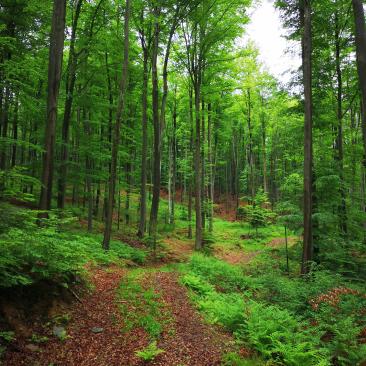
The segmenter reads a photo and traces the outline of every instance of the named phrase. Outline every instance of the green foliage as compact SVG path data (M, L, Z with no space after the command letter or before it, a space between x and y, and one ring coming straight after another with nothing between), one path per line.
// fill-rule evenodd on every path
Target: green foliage
M326 356L323 351L319 351L320 335L314 332L307 332L305 324L286 310L273 306L267 306L252 301L247 307L245 320L240 329L236 332L236 336L240 339L247 341L261 354L265 357L290 366L305 365L325 365Z
M51 216L51 219L42 226L36 226L34 215L26 210L17 209L15 213L10 211L9 221L2 219L3 224L1 225L3 232L0 236L1 255L0 260L0 287L9 287L19 285L29 285L35 282L47 279L61 283L66 283L73 279L75 275L83 273L85 264L89 262L108 264L122 261L126 259L141 263L145 260L146 253L122 243L113 242L109 252L105 252L101 247L101 241L92 236L82 236L65 231L58 231L63 221ZM9 228L17 218L22 218L19 225Z
M0 338L6 342L10 342L14 340L15 338L15 333L12 331L0 331Z
M23 187L27 185L32 185L38 188L40 187L40 181L26 173L27 169L25 167L15 166L10 169L3 171L0 170L0 186L2 189L0 192L0 198L5 199L16 197L18 200L26 202L33 202L35 199L34 195L29 193L25 193Z
M157 357L159 355L165 352L163 349L159 349L157 346L157 342L155 341L153 341L146 347L141 350L137 351L136 350L136 355L140 358L145 361L151 361Z
M265 361L255 358L249 358L251 359L246 358L242 358L241 356L234 352L229 352L231 353L224 354L222 362L222 366L263 366L267 365L269 366L269 364L265 363Z
M201 254L194 254L191 258L188 264L188 269L195 274L203 278L214 286L219 290L224 292L240 290L244 290L254 286L254 282L252 278L244 275L242 270L238 267L232 266L224 262L213 257L205 256Z
M359 341L360 332L366 327L363 310L366 306L364 293L361 288L348 282L339 275L314 267L308 277L291 277L283 275L280 270L272 267L272 263L265 256L261 258L263 266L256 270L256 279L246 276L239 268L213 258L195 254L187 264L182 267L185 272L181 279L182 283L192 290L192 298L210 322L219 324L235 334L237 340L254 349L270 363L293 366L304 365L324 366L331 365L331 360L337 360L339 365L355 365L365 358L365 348ZM240 358L233 356L225 361L229 365L242 365ZM333 294L341 294L335 306L327 302ZM319 306L315 307L316 302L319 297ZM342 290L334 290L335 287Z
M160 296L153 287L144 287L140 282L142 273L140 270L136 270L129 273L129 276L122 281L118 291L118 297L124 301L118 306L124 318L125 328L127 331L137 326L144 328L151 338L154 339L158 338L163 329L163 325L170 320L161 313L162 305L159 300ZM133 311L129 308L133 306Z
M205 296L214 291L214 286L213 286L206 282L201 279L202 278L192 273L188 273L181 278L181 283L196 293L201 296Z

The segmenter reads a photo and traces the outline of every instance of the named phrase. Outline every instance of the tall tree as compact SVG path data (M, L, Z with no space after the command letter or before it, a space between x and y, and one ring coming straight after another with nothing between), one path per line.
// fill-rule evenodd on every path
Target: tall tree
M66 94L62 130L62 136L60 172L58 182L58 197L57 204L58 208L64 208L65 201L67 169L69 134L69 130L72 108L74 90L76 79L77 55L75 50L76 36L79 19L83 0L75 0L73 4L75 8L75 13L73 14L73 18L71 30L70 46L68 60L67 70L66 74L65 93Z
M303 72L304 94L305 111L304 134L304 226L303 249L302 265L301 270L302 274L308 273L310 268L310 263L313 258L313 244L312 221L312 207L313 185L313 176L312 172L313 166L312 128L312 59L311 61L312 47L311 18L311 0L304 0L302 9L303 15L303 37L302 41L303 55Z
M361 110L362 118L362 127L364 151L364 165L366 169L366 31L364 11L363 5L363 1L359 0L352 0L353 9L354 13L355 27L355 41L356 45L357 65L359 80L359 84L361 92L362 106Z
M103 248L108 251L109 247L112 227L113 212L117 173L117 164L118 152L122 119L125 109L125 101L128 75L129 55L129 29L130 7L130 0L126 0L126 4L124 18L124 54L122 74L120 85L116 116L116 120L113 133L112 153L111 162L111 170L109 180L109 189L107 209L103 242Z
M45 138L45 151L43 155L43 165L41 182L42 184L39 205L40 210L49 210L51 205L54 163L55 137L56 130L57 108L59 91L62 66L64 39L64 35L66 11L66 0L54 0L53 9L53 14L51 28L48 73L47 115Z

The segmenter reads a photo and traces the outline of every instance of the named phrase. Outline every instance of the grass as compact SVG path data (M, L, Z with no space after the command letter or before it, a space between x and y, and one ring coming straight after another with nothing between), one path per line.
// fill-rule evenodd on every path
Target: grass
M162 302L160 301L160 294L156 292L153 286L145 282L144 279L146 275L149 271L138 268L130 271L128 275L122 280L117 293L119 308L124 320L124 325L123 332L128 332L132 329L139 327L141 327L145 330L152 340L159 338L165 326L169 324L171 320L171 316L163 306Z
M330 365L332 359L336 359L339 365L356 365L366 358L366 345L359 343L359 337L366 324L362 309L366 306L365 292L360 286L350 283L328 271L315 270L309 278L289 276L272 265L273 258L268 256L261 269L256 269L254 276L250 276L250 268L246 269L231 265L212 257L195 254L188 263L181 266L181 281L190 291L190 297L209 322L222 325L234 334L238 343L245 344L258 352L263 360L277 364L295 366L301 365L316 366ZM245 365L246 363L232 356L232 365Z

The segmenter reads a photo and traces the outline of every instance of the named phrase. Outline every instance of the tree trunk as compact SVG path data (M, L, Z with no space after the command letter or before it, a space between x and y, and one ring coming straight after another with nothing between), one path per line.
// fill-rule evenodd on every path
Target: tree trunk
M206 199L205 194L205 139L206 141L205 132L205 105L203 97L202 96L201 105L201 137L202 135L201 144L201 171L202 169L201 176L201 201L202 209L201 207L202 221L202 227L204 230L205 226L205 222L206 214L205 203Z
M153 173L153 193L151 209L150 213L149 234L155 238L157 227L158 212L160 196L160 189L161 171L160 167L161 157L160 141L161 133L159 113L159 94L158 77L157 62L159 46L159 36L160 30L158 17L160 13L159 9L155 9L155 13L154 38L152 50L152 101L153 119L154 141L154 150Z
M352 0L355 22L355 39L356 47L357 65L359 80L359 84L361 92L362 108L361 106L362 122L362 129L364 152L364 156L363 163L366 170L366 32L365 19L363 5L363 0Z
M146 229L146 202L147 166L147 154L148 142L147 119L147 97L149 72L148 69L148 51L145 46L143 52L144 56L143 61L143 76L142 99L142 134L141 177L141 184L140 207L140 217L139 224L138 235L141 239L143 237Z
M338 208L339 214L339 223L342 234L347 234L347 223L346 202L344 182L343 161L343 125L342 98L343 88L341 66L340 53L341 49L340 40L339 17L338 12L336 12L335 17L335 54L336 64L337 86L337 131L335 147L337 152L336 158L336 162L337 162L340 180L340 189L341 201Z
M103 244L103 249L108 250L111 236L113 213L113 206L117 173L117 161L120 138L120 133L122 117L125 107L125 97L127 85L129 58L129 26L130 4L130 0L126 0L126 6L124 18L124 55L122 76L116 115L116 120L113 139L112 150L111 169L109 185L109 193L108 197L107 214L104 233Z
M193 137L194 139L193 132L193 92L191 87L189 87L189 109L190 131L190 163L192 164L191 158L193 158ZM192 231L192 197L193 193L192 184L192 178L193 178L190 173L189 176L189 180L188 213L188 239L192 239L193 236Z
M262 156L263 176L263 191L268 194L267 174L267 163L266 142L266 125L264 109L264 99L262 96L262 112L261 116L262 138Z
M198 250L202 249L202 215L201 192L201 176L202 172L201 167L201 131L200 108L200 78L198 74L195 77L195 115L196 125L195 148L195 200L196 222L195 245L195 249Z
M42 185L39 204L40 210L49 210L51 206L53 175L54 154L57 111L57 104L59 92L62 64L64 41L64 36L66 9L66 0L54 0L53 13L51 28L51 34L49 55L48 78L47 118L45 136L45 151L43 155L43 164L41 181Z
M14 140L12 148L11 162L11 166L14 167L16 164L17 149L18 131L18 111L19 107L18 96L16 96L15 99L14 115L13 120L13 140Z
M76 32L82 4L82 0L76 0L76 8L72 24L69 55L66 77L66 85L65 96L66 94L62 131L62 138L60 162L60 169L58 183L58 193L57 208L63 209L65 204L66 184L68 157L68 150L69 130L72 108L74 90L76 78L77 59L75 51Z
M208 229L211 234L213 230L213 216L214 194L214 185L213 162L212 139L212 110L211 103L208 103L208 129L207 133L208 143L208 147L209 181L209 191L208 189L209 196L209 200Z
M313 244L312 221L312 207L313 185L312 173L313 161L312 136L312 67L311 60L312 46L311 23L311 9L310 0L304 0L303 9L303 19L304 25L302 45L303 49L303 68L305 108L304 131L305 132L304 139L304 228L303 251L301 273L304 274L308 273L310 269L310 264L313 259Z

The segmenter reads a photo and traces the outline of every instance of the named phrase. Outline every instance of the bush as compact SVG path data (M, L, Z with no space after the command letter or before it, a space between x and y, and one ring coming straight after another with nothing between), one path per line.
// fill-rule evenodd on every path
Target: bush
M245 321L236 333L237 337L247 342L266 358L291 366L305 365L309 366L316 365L327 365L327 355L325 351L319 347L320 343L320 335L315 332L306 331L306 325L286 310L281 309L275 306L267 306L252 301L247 308Z
M144 251L133 248L125 244L117 242L112 242L110 251L106 252L102 249L100 239L90 236L82 236L66 232L59 232L59 226L63 223L52 216L50 220L45 221L45 226L39 227L34 223L35 219L33 214L27 210L17 210L11 213L10 218L2 226L3 232L0 236L1 255L0 260L0 287L9 287L19 285L28 285L45 279L63 283L69 281L76 275L84 271L84 265L89 261L106 264L119 261L123 259L131 260L141 264L144 260L146 255ZM17 217L22 219L21 223L7 230L8 225Z
M158 348L157 346L157 342L155 341L153 341L153 342L143 349L139 351L136 351L136 355L140 358L145 361L150 361L154 359L160 354L166 352L163 350Z
M255 287L255 282L251 277L245 276L242 270L238 267L233 266L227 263L212 257L205 256L201 254L194 254L188 264L189 270L195 274L201 277L221 291L226 292L249 289Z

